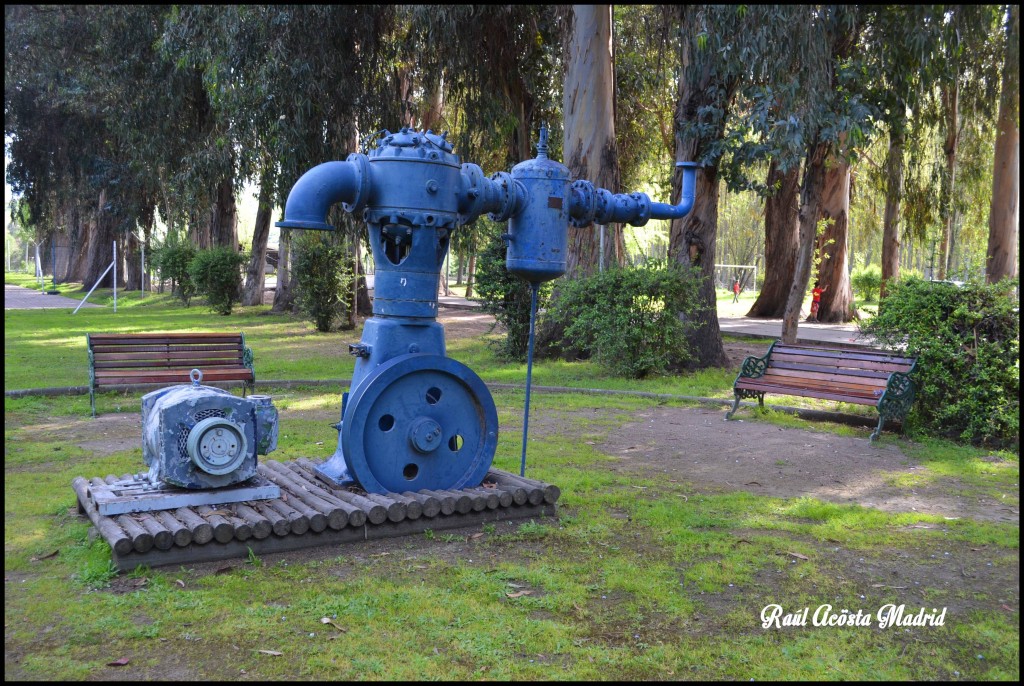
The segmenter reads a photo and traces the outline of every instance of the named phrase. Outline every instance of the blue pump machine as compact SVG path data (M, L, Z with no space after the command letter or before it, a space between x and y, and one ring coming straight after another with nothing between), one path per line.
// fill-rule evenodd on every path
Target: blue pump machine
M568 227L618 222L642 226L650 219L681 218L690 212L694 199L696 163L679 162L683 175L680 205L653 203L645 193L614 194L583 180L570 181L568 168L547 156L547 131L542 126L536 157L487 178L477 164L461 163L445 136L404 128L397 133L383 132L369 154L351 153L345 161L326 162L307 171L292 187L279 228L334 230L326 221L328 208L337 203L366 222L375 263L374 315L366 321L360 343L348 346L356 361L349 392L343 394L337 450L317 471L321 478L337 487L357 483L366 491L377 493L478 487L491 466L498 439L497 413L490 391L470 368L446 356L443 327L436 321L439 278L453 230L485 213L496 222L508 221L506 267L532 285L534 316L538 285L565 273ZM521 475L524 471L534 330L531 318Z

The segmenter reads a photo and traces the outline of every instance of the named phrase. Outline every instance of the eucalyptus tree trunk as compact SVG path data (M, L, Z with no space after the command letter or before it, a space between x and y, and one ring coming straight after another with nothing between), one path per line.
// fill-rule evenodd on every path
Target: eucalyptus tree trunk
M469 254L468 261L465 296L467 299L473 297L473 293L476 267L476 232L475 227L470 231L468 249Z
M263 301L265 282L267 244L270 230L272 210L271 203L272 185L268 178L264 177L261 184L251 252L240 304L248 306L262 305Z
M849 272L849 209L851 172L849 163L834 155L826 166L820 209L820 219L826 220L825 231L817 239L818 253L820 257L816 278L826 290L822 295L817 316L819 322L844 323L856 318Z
M671 259L678 261L681 265L699 270L701 281L698 292L698 297L701 307L697 312L679 314L690 320L696 327L688 333L688 343L695 358L695 367L725 367L730 363L723 347L717 313L717 299L714 284L714 261L718 214L719 181L716 166L706 166L696 171L695 201L691 211L685 218L671 220L668 252ZM673 177L673 203L678 203L681 183L681 172L677 169ZM677 155L682 154L678 159L694 159L694 150L682 150L687 147L677 140Z
M572 178L587 180L614 193L619 191L620 178L615 133L615 90L612 48L612 10L610 5L573 5L566 47L567 59L563 101L564 131L563 158ZM595 224L580 228L569 227L566 278L573 279L589 275L597 271L602 260L599 230ZM622 265L625 251L622 226L606 225L603 262L606 267Z
M62 281L83 281L83 257L85 253L83 249L87 233L82 223L80 206L76 203L69 203L65 208L64 212L67 230L67 258L65 266L58 278Z
M946 170L942 208L943 228L939 256L937 279L942 281L946 278L949 261L954 219L953 203L956 181L956 158L959 139L959 120L958 107L959 85L956 78L952 83L942 88L942 103L944 111L945 131L946 135L943 147L946 163Z
M688 333L688 344L695 359L692 366L699 368L728 366L729 361L723 346L717 312L717 300L714 283L714 268L717 235L719 184L717 165L706 165L696 170L695 201L687 217L670 221L668 256L684 266L697 268L701 281L698 291L698 311L679 314L695 325ZM675 116L677 122L695 122L704 108L720 106L723 111L714 133L707 136L707 140L720 140L723 136L728 107L736 86L735 80L724 82L714 72L708 61L698 62L689 41L684 40ZM701 158L703 140L691 137L684 140L677 125L675 133L675 160L680 161L695 161ZM672 181L672 203L679 203L682 177L681 169L676 167ZM684 13L683 22L684 30L690 23Z
M272 308L272 312L289 312L294 309L295 297L290 274L291 250L292 237L290 229L282 229L280 234L279 249L279 257L277 271L277 283Z
M228 247L238 252L237 223L237 209L234 191L233 179L229 176L221 181L216 188L215 200L210 217L210 229L211 247Z
M787 344L796 344L797 333L801 307L807 288L812 266L812 255L816 234L816 221L819 215L825 176L825 163L830 146L827 142L815 141L810 147L804 166L804 176L801 186L801 195L799 217L798 249L793 281L788 297L784 314L781 335L783 342Z
M100 192L97 206L94 229L91 233L85 249L86 255L83 289L88 290L96 283L113 260L113 244L119 237L115 229L115 221L110 212L103 209L106 205L107 193L105 189ZM103 277L100 287L107 288L114 286L113 269ZM123 269L118 269L118 286L122 284Z
M568 15L564 42L566 67L563 92L563 108L564 126L563 159L571 178L587 180L614 193L618 192L620 180L615 132L614 96L615 92L612 46L612 9L610 5L573 5ZM568 230L565 279L577 279L597 273L602 262L600 231L595 224L580 228L569 226ZM603 263L606 268L623 264L625 250L621 225L606 225L605 230ZM546 320L537 334L537 347L542 353L563 339L565 326ZM570 359L584 353L579 350L562 350ZM557 281L550 299L555 302L559 296L559 285Z
M122 243L124 249L125 290L141 290L142 271L141 264L140 243L133 232L128 232L124 237Z
M773 159L770 166L767 179L768 186L773 187L778 184L777 190L765 200L765 279L757 298L746 316L758 318L781 318L784 314L788 294L793 281L798 243L799 181L799 164L784 174Z
M886 194L883 221L882 253L880 299L885 297L889 282L899 279L900 253L900 224L899 219L904 180L904 156L905 134L902 126L896 126L890 132L890 143L885 164L886 180Z
M993 168L993 188L989 219L989 234L986 261L986 279L988 283L996 283L1004 277L1017 277L1017 263L1019 220L1019 5L1010 5L1007 26L1007 45L1002 77L1002 89L999 108Z

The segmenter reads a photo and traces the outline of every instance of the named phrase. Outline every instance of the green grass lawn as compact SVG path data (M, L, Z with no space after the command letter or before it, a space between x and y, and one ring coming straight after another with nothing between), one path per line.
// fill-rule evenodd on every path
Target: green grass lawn
M103 434L96 420L62 414L64 399L36 397L5 401L5 675L20 679L86 679L603 680L705 679L822 680L1016 679L1019 675L1017 604L1018 526L835 504L811 498L765 497L610 469L613 460L596 446L656 403L638 398L540 394L531 411L565 428L532 434L528 475L560 486L559 517L488 524L470 531L438 532L283 555L112 574L109 546L88 536L89 522L74 515L73 477L135 472L142 465L140 447L111 452L79 445ZM943 626L887 630L842 627L762 628L760 614L769 602L792 608L866 609L900 602L959 609ZM277 401L281 414L279 461L322 451L338 397L315 390L291 389ZM502 430L494 466L517 472L522 392L495 393ZM940 467L933 477L982 471L984 453L942 445L925 446ZM989 487L1016 487L1015 462L984 478ZM984 587L960 575L988 574Z

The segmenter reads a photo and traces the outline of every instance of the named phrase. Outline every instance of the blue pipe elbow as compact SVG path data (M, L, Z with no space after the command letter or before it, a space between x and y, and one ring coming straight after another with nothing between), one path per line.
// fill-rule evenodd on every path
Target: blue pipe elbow
M695 188L696 172L700 165L695 162L677 162L676 167L682 167L682 176L680 200L679 206L666 203L651 203L651 218L658 219L675 219L684 217L692 210L695 200Z
M334 227L326 222L327 214L330 207L338 202L353 203L360 191L360 174L355 164L350 161L331 161L316 166L304 173L290 191L285 208L284 219L276 223L277 227L313 230L334 230Z

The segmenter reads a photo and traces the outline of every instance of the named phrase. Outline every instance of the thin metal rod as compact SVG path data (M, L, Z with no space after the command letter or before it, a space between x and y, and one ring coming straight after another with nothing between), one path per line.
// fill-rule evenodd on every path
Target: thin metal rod
M96 282L72 313L75 314L85 303L89 297L106 275L114 266L114 262L112 262L105 270L97 280Z
M113 274L113 312L117 313L117 265L117 244L115 240L113 243L113 263L114 267Z
M520 476L525 476L526 456L531 389L533 356L534 352L537 301L539 284L531 281L531 300L530 323L528 346L528 360L525 395L523 430Z

